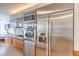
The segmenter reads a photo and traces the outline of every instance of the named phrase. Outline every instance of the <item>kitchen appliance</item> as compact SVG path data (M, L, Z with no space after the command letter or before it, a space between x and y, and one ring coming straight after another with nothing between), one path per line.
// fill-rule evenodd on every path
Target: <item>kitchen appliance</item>
M24 20L23 24L24 22L23 28L24 26L24 55L27 56L35 56L35 52L36 48L35 50L36 38L36 17L35 12L33 13L25 14L24 16Z
M24 23L24 29L25 27L24 34L24 52L26 56L35 56L33 55L38 56L69 56L73 55L73 4L50 4L50 5L42 7L37 10L37 20L35 19L34 21L34 16L31 16L34 14L32 13L33 14L29 13L31 14L28 13L27 17L25 14L24 20L25 18ZM53 7L56 6L56 9ZM51 11L48 13L46 12Z
M44 56L48 55L48 15L41 15L43 16L38 15L37 18L37 38L36 51L36 56Z
M64 56L73 55L73 10L71 9L67 9L69 10L65 10L57 12L52 14L53 13L46 15L39 15L37 18L37 40L36 51L36 55L39 56L44 56L48 55L53 56Z
M50 14L50 20L49 27L50 25L49 31L50 29L49 33L49 37L50 35L49 40L50 44L49 45L50 48L49 53L51 56L72 56L73 54L73 9L69 9L67 10L59 11L59 12L52 14Z
M46 55L53 56L69 56L73 55L73 4L68 4L70 3L66 4L57 3L55 4L50 4L48 5L37 9L37 16L38 14L37 19L37 40L36 51L36 55L39 56L48 56Z

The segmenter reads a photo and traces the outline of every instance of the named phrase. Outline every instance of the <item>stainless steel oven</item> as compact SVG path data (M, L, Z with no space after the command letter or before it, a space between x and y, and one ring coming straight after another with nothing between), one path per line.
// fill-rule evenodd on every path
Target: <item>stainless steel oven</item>
M31 13L24 15L24 26L23 24L24 28L24 55L27 56L35 56L35 52L36 48L35 50L36 38L36 18L34 17L36 17L35 13Z

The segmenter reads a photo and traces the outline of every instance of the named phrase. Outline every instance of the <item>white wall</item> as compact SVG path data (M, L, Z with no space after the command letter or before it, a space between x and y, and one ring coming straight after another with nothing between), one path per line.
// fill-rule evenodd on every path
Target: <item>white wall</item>
M78 50L79 52L79 3L75 3L74 6L74 50Z
M5 24L8 24L9 22L10 16L8 15L0 15L0 35L3 36L6 34L5 28Z

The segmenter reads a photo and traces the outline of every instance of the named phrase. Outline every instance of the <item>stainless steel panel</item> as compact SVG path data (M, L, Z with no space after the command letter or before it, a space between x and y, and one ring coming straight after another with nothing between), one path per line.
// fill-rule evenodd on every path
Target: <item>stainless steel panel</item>
M25 42L24 46L24 50L25 56L35 56L35 42L30 41L26 40L24 40L24 44Z
M48 55L48 15L41 15L43 16L38 16L37 19L37 38L36 51L36 55L39 56L44 56Z
M55 56L68 56L73 55L73 10L69 10L71 11L66 11L54 14L51 14L50 17L50 25L49 23L50 29L50 55Z
M30 12L30 13L26 13L26 14L24 14L24 22L23 23L25 24L23 26L24 27L24 54L25 54L25 56L35 56L35 50L36 50L35 45L36 43L35 43L36 42L36 12ZM32 16L31 15L32 15ZM30 18L31 17L31 18Z

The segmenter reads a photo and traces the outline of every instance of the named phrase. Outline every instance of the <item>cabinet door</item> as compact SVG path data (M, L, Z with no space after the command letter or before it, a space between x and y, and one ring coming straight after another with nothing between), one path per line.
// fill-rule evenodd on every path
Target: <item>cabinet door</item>
M17 43L16 39L14 38L12 38L12 46L16 47Z
M12 41L12 45L17 48L22 48L23 50L23 41L19 39L15 38L13 38Z
M23 48L23 41L22 40L18 40L17 38L16 43L17 44L16 47L19 48Z
M11 37L6 36L5 39L5 43L12 45L11 44Z

